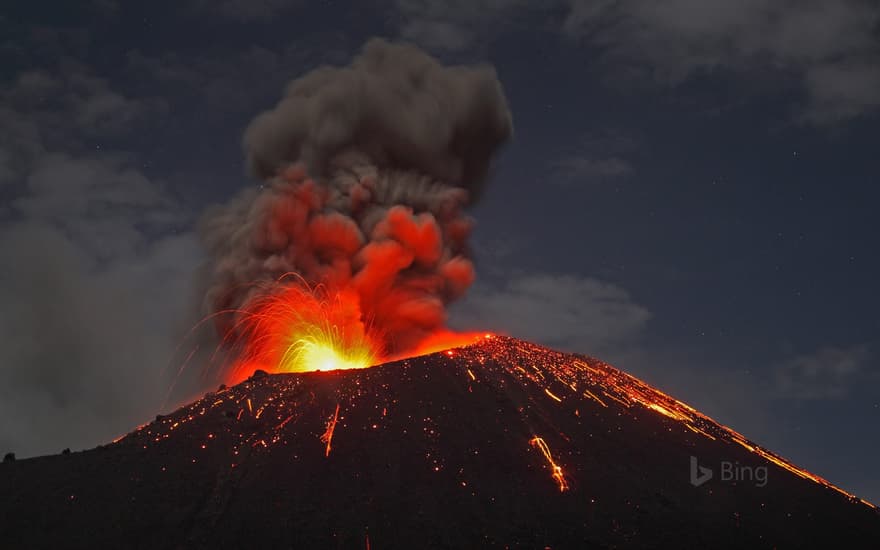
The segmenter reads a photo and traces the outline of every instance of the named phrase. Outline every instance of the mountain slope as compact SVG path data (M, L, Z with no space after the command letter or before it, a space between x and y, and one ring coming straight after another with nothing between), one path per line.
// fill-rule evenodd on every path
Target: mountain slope
M639 547L796 547L810 544L873 548L880 539L880 517L876 509L792 465L684 405L600 361L557 352L510 338L492 337L468 347L359 370L255 376L240 385L215 392L108 445L84 452L0 464L0 546L127 547L335 547L346 548L511 546L528 548ZM722 479L722 461L744 477L766 466L766 481ZM715 477L696 487L690 481L691 456Z

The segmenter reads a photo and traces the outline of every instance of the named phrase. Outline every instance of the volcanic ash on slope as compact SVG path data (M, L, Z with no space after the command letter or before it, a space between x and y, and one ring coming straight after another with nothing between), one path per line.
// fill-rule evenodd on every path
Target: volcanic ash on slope
M592 358L560 353L514 339L491 336L472 346L358 370L256 376L156 420L107 447L81 453L21 461L0 466L4 544L40 546L62 543L66 546L357 547L507 547L743 547L864 546L880 539L880 518L873 507L848 495L628 375ZM687 477L691 455L710 467L724 460L753 468L768 467L767 486L713 479L696 488Z

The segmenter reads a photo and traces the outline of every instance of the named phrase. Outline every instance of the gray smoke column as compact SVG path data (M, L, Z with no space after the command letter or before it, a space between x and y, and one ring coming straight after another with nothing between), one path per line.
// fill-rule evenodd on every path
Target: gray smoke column
M271 283L293 272L310 285L319 285L355 297L354 316L382 337L386 353L404 352L444 325L446 304L462 295L475 278L466 243L472 224L462 210L478 197L487 178L492 154L512 133L511 118L502 89L491 66L445 66L413 46L372 39L348 67L320 67L289 83L279 104L252 120L242 139L251 172L267 184L260 190L248 190L225 206L212 208L202 220L202 236L212 258L206 304L213 312L231 312L218 316L221 335L225 337L238 326L236 316L258 295L271 291Z

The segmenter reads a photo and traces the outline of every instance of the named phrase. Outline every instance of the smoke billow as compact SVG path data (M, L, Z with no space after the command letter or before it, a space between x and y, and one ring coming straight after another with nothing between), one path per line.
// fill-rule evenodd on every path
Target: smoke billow
M267 291L267 283L295 273L297 280L355 296L354 315L383 338L384 353L404 352L445 325L447 303L461 296L474 280L474 268L468 257L467 239L472 223L462 210L479 196L487 177L491 156L512 133L511 117L499 82L491 66L446 67L415 47L375 39L368 42L349 67L321 67L288 84L284 98L273 108L254 118L242 139L251 172L266 184L206 213L201 230L212 259L206 304L213 312L231 312L219 317L224 337L238 325L237 314L247 309L248 303Z

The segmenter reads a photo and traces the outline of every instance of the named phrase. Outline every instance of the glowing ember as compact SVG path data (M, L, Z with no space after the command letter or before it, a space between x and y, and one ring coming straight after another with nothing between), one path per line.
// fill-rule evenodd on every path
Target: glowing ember
M383 348L383 339L362 319L358 294L349 289L331 291L325 286L311 288L302 280L286 281L284 276L269 291L262 293L248 304L239 326L234 327L230 334L241 333L235 340L240 350L240 357L227 380L231 385L240 382L259 369L272 373L283 373L365 368L384 362L418 356L468 345L494 338L490 333L457 333L447 330L439 330L425 336L413 350L389 356Z
M547 395L553 399L558 402L562 402L562 399L553 393L548 389L544 388L546 389L544 390Z
M290 352L291 357L285 357L280 364L281 370L292 372L309 369L325 371L342 369L363 368L370 366L371 360L369 353L363 353L361 357L351 357L351 350L337 347L320 339L299 339L292 347L294 351ZM363 350L354 349L355 355ZM304 369L299 369L300 365L304 366Z
M232 373L233 382L243 379L259 368L274 373L363 368L376 364L381 353L376 339L369 335L361 317L356 296L340 291L331 294L325 287L311 289L303 283L279 284L276 291L259 297L250 304L243 322L242 358Z
M328 422L326 429L324 433L321 437L321 441L326 443L325 456L329 456L331 449L331 444L334 431L338 420L339 410L339 404L337 404L334 414Z
M82 453L71 468L70 458L53 457L0 467L3 482L20 476L0 515L16 514L28 529L15 534L13 542L35 536L27 516L51 519L80 513L55 541L65 542L86 520L89 533L109 528L98 506L130 501L141 504L115 516L116 546L125 546L133 531L155 540L182 540L196 533L194 547L290 547L290 530L261 528L266 518L277 520L277 510L302 519L295 528L296 541L316 547L382 546L411 547L414 538L461 548L489 546L575 548L587 540L609 547L656 547L658 539L680 547L713 548L734 540L737 547L865 547L864 541L877 540L877 516L867 502L848 495L678 401L595 359L560 353L507 337L494 337L466 347L377 367L334 373L296 373L254 377L235 386L223 387L168 415L162 415L110 446ZM718 478L699 488L688 482L688 455L737 461L744 469L766 466L772 483L764 487L742 477L734 484ZM192 507L192 492L205 495L205 503L179 522L164 522L163 509ZM141 531L146 519L164 531ZM72 508L68 499L73 493L81 504ZM67 487L58 499L58 483Z
M343 373L328 385L324 377L287 375L258 378L209 394L203 399L145 426L115 443L146 448L195 433L195 424L219 416L218 426L197 441L196 452L228 445L230 468L238 469L252 454L283 446L296 450L315 444L318 434L325 457L329 457L340 419L359 445L388 445L389 441L415 441L406 451L424 449L416 458L428 471L438 474L432 483L454 483L477 495L486 488L477 472L461 467L455 480L442 475L457 458L449 449L465 448L472 466L489 457L483 467L497 469L495 449L497 438L484 436L484 429L502 426L506 434L518 422L528 438L518 439L517 446L529 441L529 463L543 459L551 478L544 480L554 497L568 502L584 497L585 489L601 485L592 481L609 465L593 459L584 462L584 436L606 428L611 439L637 433L636 424L648 421L647 430L640 432L685 448L690 453L695 447L726 453L746 451L754 457L749 465L768 464L777 476L790 473L845 497L849 502L875 509L874 505L797 466L659 390L596 359L566 354L504 336L478 335L471 345L447 350L430 357L406 359L397 364ZM512 390L523 390L529 398L525 407L519 399L504 399ZM489 399L490 407L467 405L467 400ZM547 440L536 433L559 437L552 453ZM669 463L660 459L655 467L661 472ZM304 453L294 452L294 461L305 460ZM315 403L331 403L330 410ZM304 443L303 433L313 442ZM658 422L666 429L655 430ZM461 426L473 420L475 426ZM649 456L645 464L654 467ZM448 447L440 442L456 442Z
M458 333L446 330L441 330L430 335L420 342L416 349L410 352L395 356L386 360L394 360L420 356L443 351L446 351L448 356L452 354L451 349L478 343L483 340L489 340L493 338L492 333Z
M551 469L553 479L558 483L560 492L566 491L569 487L565 479L561 468L553 459L549 448L545 441L540 437L536 436L529 441L531 445L539 448L545 457Z

